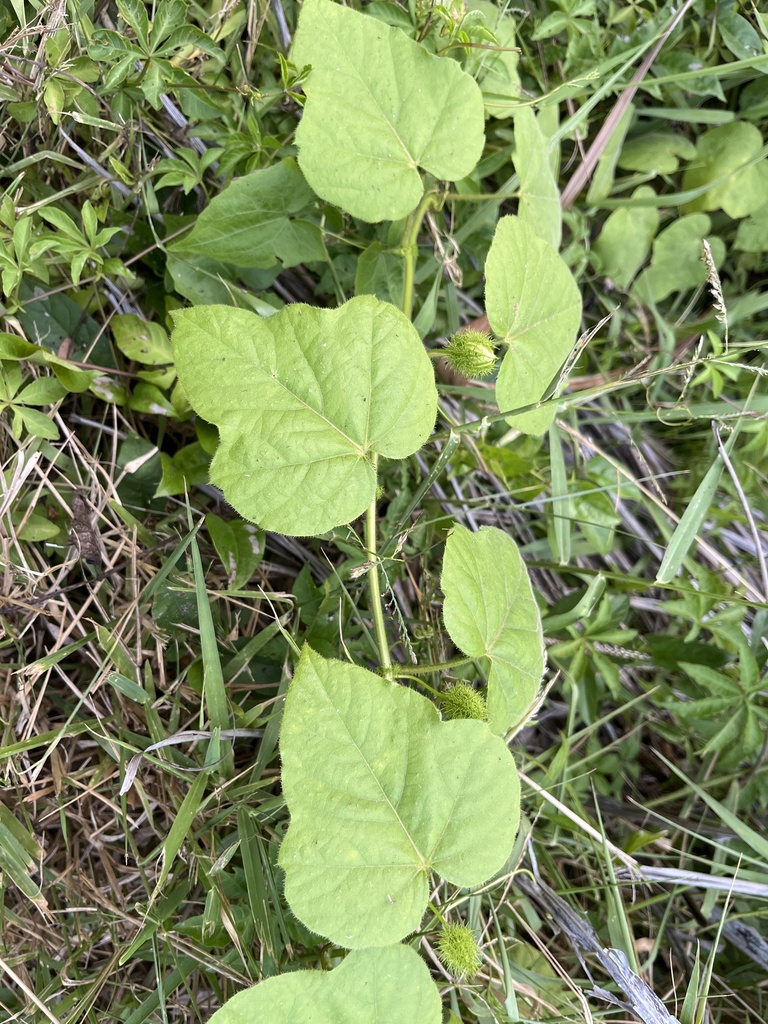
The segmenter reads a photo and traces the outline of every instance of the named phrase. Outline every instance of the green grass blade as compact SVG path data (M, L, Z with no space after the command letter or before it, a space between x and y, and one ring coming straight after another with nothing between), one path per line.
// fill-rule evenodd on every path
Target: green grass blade
M665 757L657 751L657 756L689 787L719 816L722 823L735 832L750 849L768 864L768 839L744 823L723 804L709 794L690 779Z
M165 883L175 862L177 856L186 837L190 834L194 820L199 810L208 780L208 771L200 771L183 800L166 839L162 847L161 856L161 872L152 895L153 902Z
M553 424L549 430L550 461L552 488L553 544L555 557L562 566L569 563L571 555L572 511L570 496L568 490L568 482L561 440L557 426Z
M200 633L203 668L203 683L205 703L210 726L214 729L228 729L231 724L229 703L220 660L210 602L206 588L202 563L196 539L191 542L191 548ZM231 742L220 740L220 770L225 777L231 777L234 771Z

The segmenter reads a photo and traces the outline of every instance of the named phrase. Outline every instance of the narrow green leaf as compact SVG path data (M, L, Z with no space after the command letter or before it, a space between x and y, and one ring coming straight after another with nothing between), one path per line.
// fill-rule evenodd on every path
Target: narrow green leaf
M657 582L663 584L669 583L677 573L701 529L704 520L712 505L724 466L722 459L718 455L693 495L670 540L657 574Z
M246 310L223 307L200 307L175 313L174 350L178 374L192 405L201 416L220 427L222 441L211 466L211 478L241 515L265 528L291 535L319 534L363 514L375 494L376 476L370 461L374 452L389 458L406 458L427 440L436 416L437 396L431 363L413 326L397 309L370 296L360 296L334 311L294 304L265 320Z
M445 596L444 617L446 628L458 648L470 657L488 659L488 712L491 731L505 734L510 728L524 722L536 697L544 667L544 651L540 616L525 565L513 540L499 529L484 527L474 534L458 524L449 536L446 546L441 584Z
M153 900L158 896L174 865L179 852L185 840L191 832L192 825L199 810L207 785L209 773L204 770L197 775L184 798L162 847L161 856L161 871L152 895Z
M275 925L275 916L279 901L275 907L271 902L267 890L265 868L261 852L262 840L255 830L253 819L247 808L240 804L237 813L238 831L242 861L251 914L259 941L263 943L268 954L275 960L279 957L281 950L279 946Z
M328 0L304 0L292 49L292 60L297 66L312 65L312 71L304 85L307 98L303 116L296 133L301 169L317 195L366 221L396 220L407 215L418 205L424 191L419 166L439 179L455 181L469 174L480 158L484 143L483 97L477 84L453 59L434 56L400 30Z
M549 430L550 465L552 486L552 536L554 544L554 553L560 564L565 565L570 561L573 511L570 497L561 439L557 428L554 423Z
M47 910L47 903L38 885L31 876L31 872L35 867L35 859L40 856L39 847L35 840L6 806L0 802L0 869L20 891L40 909Z
M440 996L426 966L415 951L403 944L382 948L352 951L334 971L298 971L268 979L230 999L210 1020L210 1024L242 1024L259 1021L275 1024L363 1024L440 1024L442 1017Z
M616 168L624 142L626 134L633 120L635 111L634 106L630 103L615 126L611 135L599 159L591 180L587 194L587 205L597 204L609 195L614 181Z
M108 675L106 682L116 690L131 700L141 704L147 704L150 700L150 695L139 684L123 675L113 672Z
M283 790L292 818L280 852L280 863L286 873L285 893L292 910L309 928L348 948L379 946L396 942L418 927L428 903L430 871L463 888L480 884L504 866L519 824L519 783L514 761L502 738L492 735L484 723L468 720L442 722L433 703L412 690L389 682L357 666L323 659L306 646L287 697L280 740Z
M203 667L203 686L206 709L210 726L214 729L227 729L231 726L229 702L224 681L215 630L197 539L195 536L190 545L193 566ZM233 774L234 768L231 743L216 740L220 743L221 770L225 777L229 777Z
M682 772L671 762L658 752L658 757L702 800L718 815L720 821L731 830L764 862L768 861L768 839L746 824L723 804L708 793Z
M679 1015L679 1020L680 1024L695 1024L696 1020L696 1009L698 1005L699 997L700 973L700 947L697 945L695 952L695 958L691 971L683 1003Z

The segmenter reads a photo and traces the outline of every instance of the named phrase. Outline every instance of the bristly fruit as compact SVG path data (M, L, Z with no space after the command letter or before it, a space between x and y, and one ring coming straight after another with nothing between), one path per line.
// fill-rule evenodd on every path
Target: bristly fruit
M482 695L467 683L457 682L441 694L440 699L441 711L446 719L473 719L483 721L487 720L487 710L486 703Z
M454 334L451 338L444 354L449 366L457 373L470 379L487 377L494 371L496 364L496 344L487 332L475 330L467 330Z
M438 955L441 961L453 976L457 978L466 978L475 976L479 971L481 964L481 958L478 943L472 931L464 925L456 924L446 924L438 940Z

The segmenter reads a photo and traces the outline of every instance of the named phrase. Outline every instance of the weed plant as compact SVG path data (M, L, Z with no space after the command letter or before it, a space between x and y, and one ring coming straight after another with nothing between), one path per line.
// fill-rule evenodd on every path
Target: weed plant
M724 1024L766 1020L768 815L765 316L768 237L768 16L748 3L561 0L528 3L250 0L226 4L11 0L2 6L0 274L5 332L0 333L2 617L0 715L0 1021L125 1024L260 1020L484 1022L620 1020ZM394 832L371 779L400 814Z

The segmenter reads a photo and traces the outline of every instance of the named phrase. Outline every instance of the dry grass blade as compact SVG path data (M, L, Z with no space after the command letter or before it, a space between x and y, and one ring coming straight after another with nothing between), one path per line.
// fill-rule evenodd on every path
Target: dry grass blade
M658 41L644 59L632 78L628 87L624 90L596 136L578 169L570 178L561 195L561 205L564 210L569 209L590 178L612 135L643 80L668 38L693 5L696 0L685 0L680 9L676 12Z

